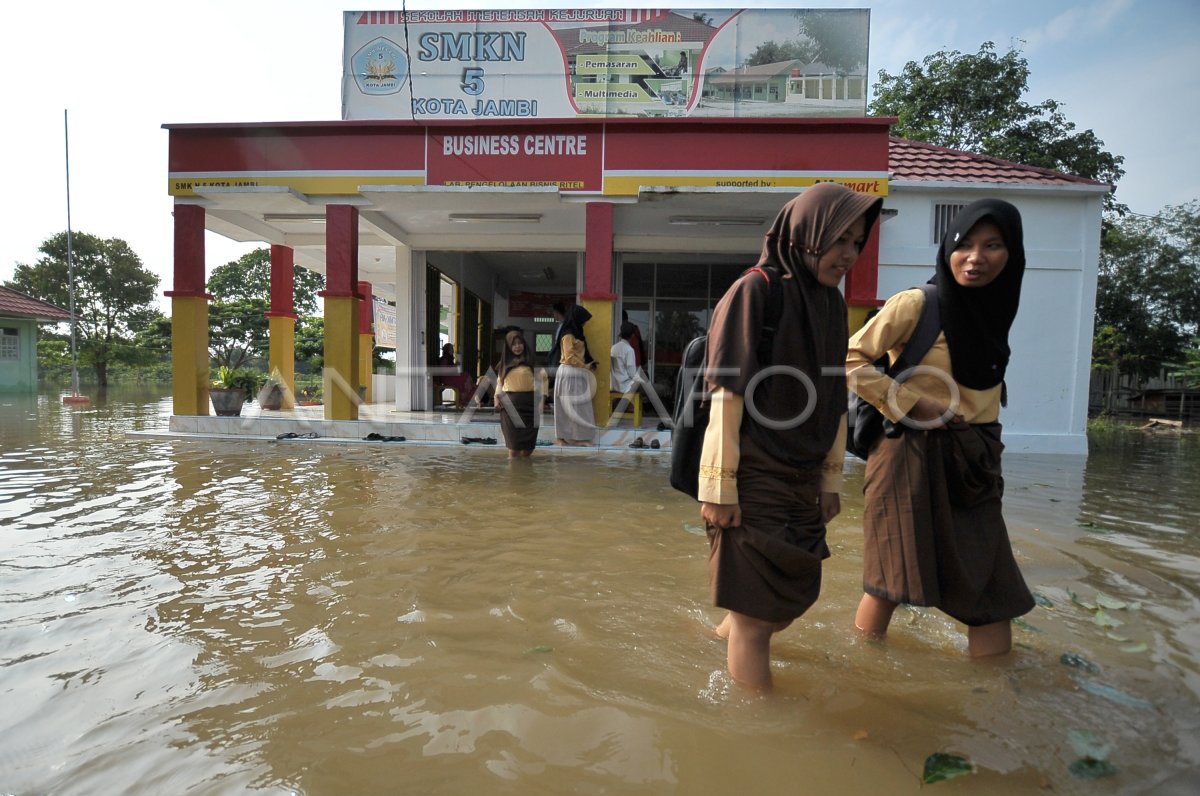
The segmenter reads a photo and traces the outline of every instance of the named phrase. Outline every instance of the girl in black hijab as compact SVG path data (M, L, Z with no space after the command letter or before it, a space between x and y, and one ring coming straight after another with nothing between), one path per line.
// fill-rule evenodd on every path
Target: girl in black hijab
M713 604L728 611L715 632L728 641L727 664L731 676L743 685L762 691L771 688L770 639L813 605L820 591L822 560L829 556L824 527L840 510L840 491L845 447L846 382L841 374L847 344L847 309L838 287L844 275L856 263L878 215L883 201L828 182L808 189L784 206L766 235L758 265L739 277L717 304L708 334L707 380L714 393L701 458L699 498L710 545L709 574ZM781 304L778 318L770 318L771 279L777 281ZM768 352L761 344L767 324L775 327Z
M1015 561L1002 515L1001 445L998 418L1009 355L1008 335L1017 311L1025 265L1021 217L1010 203L988 198L968 205L959 212L940 244L934 279L942 332L914 374L898 383L871 367L886 352L894 362L916 326L924 299L923 290L913 289L892 296L877 315L851 339L846 365L851 388L903 429L901 436L881 438L869 455L864 480L864 593L854 621L862 633L882 638L899 603L936 607L968 626L968 653L974 657L1007 653L1011 648L1011 620L1031 610L1034 602Z
M557 361L553 398L556 444L570 446L585 446L593 444L596 429L592 399L595 389L595 379L591 369L595 364L587 348L583 330L584 324L591 319L591 313L577 303L566 309L556 340Z

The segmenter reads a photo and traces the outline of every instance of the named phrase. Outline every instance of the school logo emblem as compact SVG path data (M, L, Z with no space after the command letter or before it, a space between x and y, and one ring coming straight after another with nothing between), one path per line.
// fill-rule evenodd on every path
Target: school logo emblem
M361 93L368 95L389 95L400 91L409 75L409 60L405 51L387 38L380 37L366 44L356 52L351 61L351 65L356 83Z

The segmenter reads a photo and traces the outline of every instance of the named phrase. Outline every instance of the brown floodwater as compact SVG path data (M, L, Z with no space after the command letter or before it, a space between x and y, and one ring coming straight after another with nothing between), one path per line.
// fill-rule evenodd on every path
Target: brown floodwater
M723 794L917 793L925 758L938 751L966 757L976 772L935 786L938 793L1200 793L1200 441L1126 433L1095 439L1090 457L1006 457L1006 513L1020 564L1041 604L1014 628L1015 652L1001 660L967 661L963 629L934 610L900 609L887 642L863 642L850 629L860 591L862 466L851 462L842 515L833 522L822 598L774 644L775 695L753 698L729 682L707 595L706 548L696 506L666 486L667 457L647 450L588 455L538 450L531 461L509 465L502 447L200 442L129 435L166 426L171 403L153 391L125 390L78 411L62 407L55 395L0 400L0 794L432 793ZM1116 773L1091 781L1069 771L1085 752L1079 731L1090 732Z

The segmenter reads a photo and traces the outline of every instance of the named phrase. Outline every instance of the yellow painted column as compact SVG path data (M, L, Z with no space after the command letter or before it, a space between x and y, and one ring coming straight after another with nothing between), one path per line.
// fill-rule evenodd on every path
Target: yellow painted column
M278 371L282 378L284 389L283 401L281 409L289 410L295 407L295 318L287 315L269 315L269 353L268 372Z
M206 416L209 412L208 301L207 296L187 296L177 295L171 297L172 326L172 381L173 413L177 415Z
M363 399L365 403L373 403L373 359L374 335L360 333L358 337L358 364L361 383L367 388Z
M611 363L611 348L613 337L612 321L614 302L606 299L583 299L580 303L593 317L585 324L584 333L588 343L588 349L597 363L594 373L596 381L596 389L593 400L596 425L602 427L607 424L612 414L609 392Z
M849 332L852 336L865 325L867 316L870 311L876 308L869 306L862 306L850 305L848 308L848 324Z
M341 296L325 295L324 300L324 366L323 391L324 419L329 420L357 420L359 400L358 387L360 383L359 368L359 339L358 326L359 300L355 295Z

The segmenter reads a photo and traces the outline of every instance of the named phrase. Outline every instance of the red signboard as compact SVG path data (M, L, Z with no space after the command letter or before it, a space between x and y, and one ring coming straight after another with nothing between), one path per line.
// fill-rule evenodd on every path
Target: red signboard
M603 131L600 126L582 125L549 126L540 124L531 126L463 127L431 131L427 139L426 185L523 187L552 186L564 191L602 191L603 149Z

